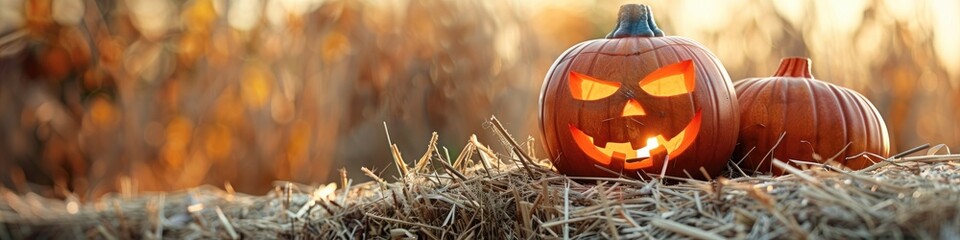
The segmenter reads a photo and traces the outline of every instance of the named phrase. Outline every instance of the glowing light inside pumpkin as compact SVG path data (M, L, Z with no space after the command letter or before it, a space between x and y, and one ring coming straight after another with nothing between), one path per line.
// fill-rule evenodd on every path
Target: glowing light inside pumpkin
M621 84L617 82L606 81L597 79L571 70L569 80L569 87L573 97L578 100L596 100L608 97L616 92L620 88Z
M645 139L645 145L636 149L632 143L640 139L634 138L624 142L604 142L597 144L593 143L595 139L570 123L569 127L572 138L579 149L588 157L601 164L611 164L613 160L623 161L622 168L627 169L638 169L652 166L654 162L653 155L661 155L665 153L667 158L675 159L685 151L696 139L700 129L701 119L701 112L697 111L694 117L683 130L669 138L659 134ZM696 84L695 73L695 68L692 60L686 60L662 67L649 74L639 82L639 87L651 96L666 97L692 93ZM579 100L597 100L609 97L620 90L621 83L602 80L574 71L569 71L568 83L572 98ZM628 99L625 104L621 116L626 117L647 115L644 108L636 99Z
M702 119L702 113L698 111L689 124L679 133L674 137L668 140L661 135L657 135L657 140L668 150L669 156L672 160L679 156L678 155L689 147L695 139L698 132L699 132Z
M658 142L657 137L652 137L647 139L646 146L640 149L636 149L636 158L649 158L650 156L650 151L654 149L659 146Z
M623 110L622 115L623 117L632 116L641 116L646 115L645 111L640 104L636 100L630 99L626 104Z
M699 110L694 117L686 127L680 132L669 139L660 134L646 140L646 146L636 149L632 147L630 142L608 142L602 147L594 145L594 138L571 124L569 126L572 137L577 146L590 158L602 164L610 164L613 159L625 160L624 169L636 169L648 167L653 165L652 152L662 146L666 151L670 159L675 159L689 147L693 144L699 132L702 119L702 114Z
M641 88L648 93L652 95L661 97L678 95L690 93L694 90L695 82L695 76L692 61L688 60L663 67L646 76L640 83Z

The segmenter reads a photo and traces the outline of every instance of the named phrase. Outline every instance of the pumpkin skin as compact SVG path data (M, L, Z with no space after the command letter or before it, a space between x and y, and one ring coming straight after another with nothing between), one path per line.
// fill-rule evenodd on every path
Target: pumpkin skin
M601 169L607 169L625 176L638 178L644 174L658 175L662 172L668 176L706 179L718 176L724 168L735 146L738 130L738 115L737 100L728 74L717 58L699 43L682 37L666 36L657 27L647 5L628 4L621 7L617 26L606 38L582 42L570 48L558 58L547 73L540 93L539 118L545 146L553 164L560 173L573 176L612 177L617 175Z
M811 60L806 58L783 58L778 71L772 77L745 79L734 83L741 106L739 143L734 154L734 159L743 159L740 165L743 170L782 175L784 170L771 166L771 157L782 161L795 160L822 163L835 156L833 160L853 169L861 169L874 164L864 152L873 153L886 158L890 150L890 143L887 130L881 116L875 107L862 95L852 90L813 78L811 70ZM783 138L778 144L781 134Z

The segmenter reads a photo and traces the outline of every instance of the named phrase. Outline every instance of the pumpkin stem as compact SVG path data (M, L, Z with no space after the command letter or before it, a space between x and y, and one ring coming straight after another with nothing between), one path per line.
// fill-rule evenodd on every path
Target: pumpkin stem
M635 4L626 4L621 6L619 12L618 21L613 31L608 34L606 38L611 39L615 38L636 37L661 37L664 35L663 31L658 28L656 24L651 10L647 5Z
M772 77L788 77L813 78L811 71L811 59L803 57L787 57L782 59L780 65L777 71Z

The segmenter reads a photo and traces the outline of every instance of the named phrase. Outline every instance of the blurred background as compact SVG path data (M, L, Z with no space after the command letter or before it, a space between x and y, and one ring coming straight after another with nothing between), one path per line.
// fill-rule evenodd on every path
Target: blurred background
M346 168L350 176L366 182L359 169L362 165L387 176L394 174L383 122L407 160L420 157L433 131L454 157L473 133L489 144L497 142L483 123L495 114L516 138L540 137L536 121L538 92L545 72L560 53L577 42L602 37L613 28L619 1L293 0L0 0L0 181L10 190L62 197L72 192L84 199L119 190L156 191L229 183L238 191L263 194L277 179L316 184L339 179L337 169ZM651 5L662 29L669 35L680 35L699 41L719 56L733 79L772 75L782 56L810 56L815 77L858 90L872 100L885 118L897 151L925 143L960 145L960 29L960 1L865 0L830 1L686 0L639 2Z

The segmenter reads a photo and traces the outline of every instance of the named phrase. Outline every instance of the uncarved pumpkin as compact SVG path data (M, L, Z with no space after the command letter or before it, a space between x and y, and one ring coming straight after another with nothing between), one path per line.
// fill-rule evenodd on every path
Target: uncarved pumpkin
M556 169L563 174L578 176L615 176L602 168L630 177L637 177L643 172L658 175L662 172L669 176L682 177L690 176L702 179L719 175L733 150L738 130L737 100L728 74L716 57L700 44L682 37L666 36L656 25L648 6L629 4L621 7L617 26L606 38L582 42L570 48L558 58L546 75L540 94L540 124L545 146Z
M852 90L813 78L811 71L811 60L806 58L784 58L778 70L772 77L745 79L734 83L740 103L740 127L739 142L733 158L737 160L743 159L741 168L763 173L770 172L776 175L782 174L783 170L770 165L772 157L782 161L796 160L812 162L825 162L830 159L854 169L861 169L878 160L875 155L887 157L890 144L887 130L881 116L873 105L862 95Z

